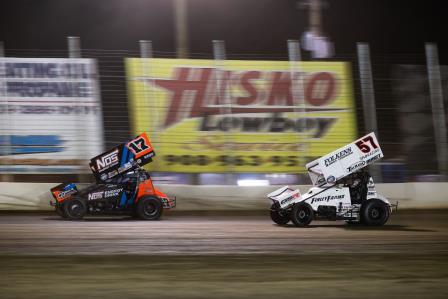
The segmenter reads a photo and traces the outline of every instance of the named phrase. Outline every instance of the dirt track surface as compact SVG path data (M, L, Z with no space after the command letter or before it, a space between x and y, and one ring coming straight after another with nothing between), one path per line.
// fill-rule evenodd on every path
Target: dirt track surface
M367 227L349 226L342 222L327 222L317 221L307 228L299 228L291 226L281 227L273 224L267 216L190 216L167 215L160 221L150 222L133 220L125 217L89 218L82 221L66 221L50 214L44 215L0 215L0 254L59 255L133 254L150 255L158 254L181 255L190 254L199 255L222 254L278 254L397 253L444 254L448 253L448 211L424 212L400 213L392 216L389 223L382 227Z
M448 298L448 222L447 211L427 211L395 214L389 224L379 228L352 227L339 222L315 222L309 228L281 227L271 224L269 217L251 216L191 216L169 215L159 222L147 222L118 218L89 219L78 222L64 221L53 215L0 215L0 299L15 298L106 298L111 299L134 298L219 298L243 298L247 299L298 298Z

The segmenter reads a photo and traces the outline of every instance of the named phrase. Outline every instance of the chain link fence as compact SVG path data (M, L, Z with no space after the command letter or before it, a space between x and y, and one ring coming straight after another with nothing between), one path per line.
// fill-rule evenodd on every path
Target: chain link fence
M246 91L242 95L233 84L218 100L213 99L208 89L204 99L212 105L214 100L218 101L218 110L210 114L210 119L218 120L216 115L235 115L247 118L248 111L239 109L242 103L252 103L251 92L268 92L270 85L261 76L273 76L280 71L291 76L288 87L280 86L285 83L279 76L278 80L280 91L290 87L294 104L295 93L303 93L309 77L300 75L309 63L309 72L331 72L335 62L348 62L348 76L342 77L349 88L349 93L341 95L342 99L353 96L353 105L348 117L353 117L353 137L357 138L373 130L378 135L385 157L373 171L378 182L431 181L447 181L447 159L446 144L448 67L438 65L436 45L422 45L422 53L395 53L383 54L363 52L360 47L369 45L361 44L352 52L316 62L320 70L313 69L313 62L300 52L241 54L221 49L221 54L217 55L219 49L205 53L190 53L189 58L198 61L192 68L215 69L213 96L217 95L224 84L232 84L233 80L239 80L238 85ZM236 184L240 181L266 182L272 184L287 184L308 183L308 179L303 170L304 163L315 158L320 151L297 156L277 154L273 148L267 158L234 153L244 152L244 148L237 148L238 133L231 129L220 132L196 132L187 126L171 135L176 136L178 140L170 140L163 136L162 127L148 125L159 158L164 164L152 168L155 180L167 183L202 184ZM102 135L105 150L134 136L140 127L135 120L136 99L146 92L158 100L144 107L150 112L157 109L157 115L166 115L169 102L159 100L174 89L163 95L153 87L169 77L160 78L160 74L179 75L180 69L165 70L167 61L174 63L175 53L155 51L146 48L141 51L129 50L79 49L79 57L94 59L97 69L98 89L100 94ZM12 101L8 97L5 75L5 67L1 69L2 78L1 141L2 181L15 181L55 182L69 180L91 180L87 167L89 157L80 155L80 171L43 172L13 171L7 167L11 162L13 145L19 148L24 144L11 144L7 113ZM173 143L182 143L183 147L195 147L191 144L199 142L193 136L223 138L225 146L214 149L222 153L212 159L211 165L225 164L225 171L200 171L203 161L175 151ZM299 151L320 143L309 134L301 135L302 126L311 126L310 119L313 112L300 103L289 111L278 110L307 120L288 133L287 138ZM5 58L68 58L70 53L67 49L54 50L32 49L10 49L6 47L3 51ZM129 67L132 63L132 58L139 58L146 57L152 75L136 72L134 77L147 78L148 87L134 86L135 80L130 78ZM329 148L342 146L350 135L336 130L330 138L323 154L330 152ZM264 163L293 164L287 171L276 171L273 166L271 171L256 171L256 166ZM185 106L179 108L180 114L185 114L195 100L191 91L182 95ZM81 119L78 128L77 136L87 136L90 131L96 129ZM272 105L259 112L279 117L274 110L280 107ZM196 76L206 76L202 73L192 71L186 75L190 81L199 80ZM177 60L178 65L187 66L191 61ZM192 111L193 117L200 118L205 116L197 111ZM266 145L267 137L261 135L259 143ZM239 163L243 163L249 171L239 170ZM257 95L257 100L262 96L266 102L269 95ZM278 99L278 103L287 102L287 94L286 98ZM314 119L323 120L325 116L317 115ZM32 123L31 126L39 127L40 123ZM24 122L30 115L23 114ZM163 169L162 165L169 165L168 170ZM221 76L231 76L225 81ZM148 123L154 120L149 116ZM298 59L305 64L296 63ZM170 167L177 163L179 167Z

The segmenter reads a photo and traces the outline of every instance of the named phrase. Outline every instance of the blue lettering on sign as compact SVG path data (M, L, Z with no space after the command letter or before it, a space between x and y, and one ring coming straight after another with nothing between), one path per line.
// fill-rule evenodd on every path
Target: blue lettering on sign
M88 97L89 93L88 84L84 82L7 82L7 96L14 97Z
M48 153L61 152L65 149L61 146L64 141L60 139L60 137L56 135L0 135L0 156L5 155L29 154L40 153ZM7 153L6 148L9 148L8 152Z

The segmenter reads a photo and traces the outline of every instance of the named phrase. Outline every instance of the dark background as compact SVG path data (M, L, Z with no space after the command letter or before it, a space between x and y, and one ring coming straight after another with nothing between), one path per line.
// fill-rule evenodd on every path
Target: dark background
M156 51L175 52L173 1L166 0L7 0L2 2L0 12L0 38L9 49L66 49L66 35L81 36L83 48L138 50L138 39L152 39ZM356 42L363 41L371 43L372 52L402 52L409 53L422 51L424 42L437 42L441 52L446 52L446 11L442 1L430 0L420 1L360 0L327 0L328 7L323 10L323 25L325 33L335 42L336 53L344 54L353 53ZM299 38L306 28L308 21L308 10L298 9L296 0L188 0L188 25L190 49L192 53L211 52L211 39L225 39L229 53L283 53L286 49L285 40Z

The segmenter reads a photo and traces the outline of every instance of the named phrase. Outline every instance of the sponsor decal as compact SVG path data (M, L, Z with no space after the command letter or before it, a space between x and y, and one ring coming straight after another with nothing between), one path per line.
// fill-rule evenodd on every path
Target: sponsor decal
M378 148L376 149L375 149L364 155L360 157L361 160L365 160L377 154L377 153L382 149Z
M106 198L111 197L117 197L123 189L124 188L121 188L117 189L109 190L105 191L104 197Z
M378 154L366 160L367 165L368 164L372 163L372 162L380 159L381 158L381 154Z
M130 163L134 160L131 159L131 161L126 163L122 166L118 168L118 173L122 173L124 172L132 167L132 163Z
M299 198L300 196L300 194L298 193L295 194L287 198L282 200L280 203L282 206L294 200L295 199Z
M57 198L59 199L63 199L67 197L72 194L76 193L77 191L74 189L70 189L72 190L61 191L57 194Z
M279 203L282 205L283 205L287 203L292 201L294 199L291 195L291 197L284 199Z
M325 178L324 177L320 177L322 178L318 179L317 183L318 185L323 184L326 182Z
M101 192L97 192L89 193L88 196L88 200L91 200L102 199L104 194L104 191L99 191Z
M366 164L367 163L363 161L359 161L351 165L347 168L348 172L352 172L361 168L365 166Z
M333 196L329 195L327 196L315 198L312 198L312 199L311 203L320 202L327 202L340 199L344 199L345 197L345 195L339 195Z
M97 159L96 161L98 172L101 172L119 163L118 156L118 150L116 150L112 152Z
M352 154L352 149L353 148L349 147L347 148L346 148L324 160L325 166L327 166L331 165L337 161L342 159Z
M117 175L118 175L118 171L116 170L112 170L114 171L109 172L107 176L109 178L111 178Z

